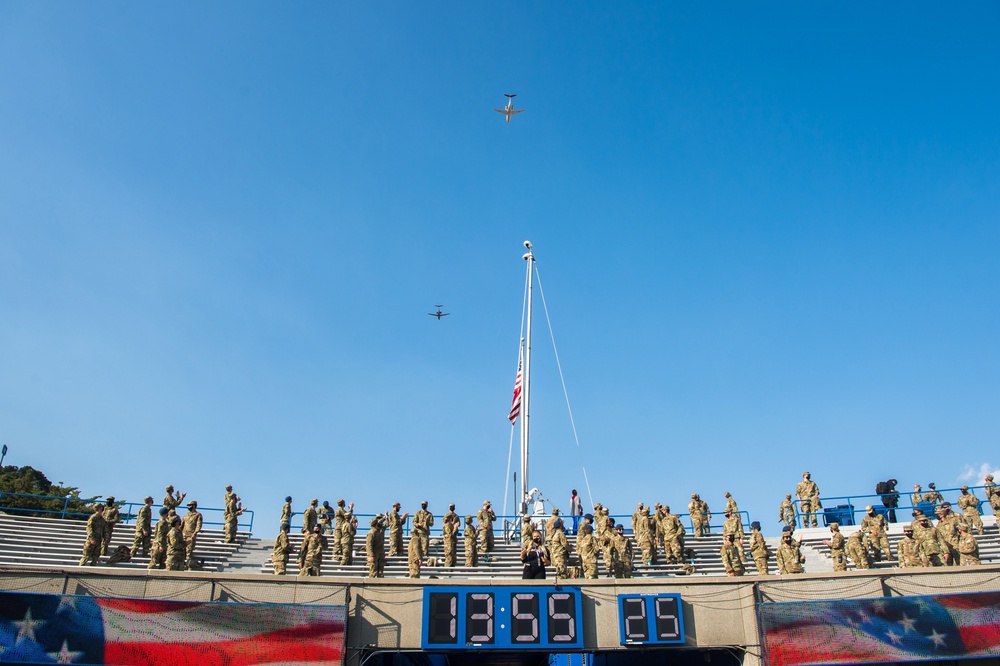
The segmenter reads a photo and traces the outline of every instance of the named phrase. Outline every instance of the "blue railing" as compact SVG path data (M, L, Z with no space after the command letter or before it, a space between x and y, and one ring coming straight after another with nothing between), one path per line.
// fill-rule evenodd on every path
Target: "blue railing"
M88 518L93 512L92 507L96 504L104 504L104 502L81 498L36 495L20 493L0 492L0 501L5 497L25 498L18 505L8 506L0 506L0 510L17 513L38 513L47 514L60 518ZM139 510L144 504L140 502L116 502L121 516L120 524L134 524ZM198 511L203 513L203 526L224 526L224 509L198 506ZM238 521L238 530L252 533L253 527L254 511L246 509ZM53 509L36 507L31 500L58 500L62 502L62 507ZM153 523L158 519L158 511L163 505L153 504ZM70 511L71 504L81 507L86 507L86 511Z
M804 527L807 519L814 513L818 524L821 520L826 526L835 521L842 525L851 525L860 524L861 520L866 512L865 507L870 504L876 512L889 518L888 514L890 510L896 512L897 522L910 522L912 511L918 508L933 519L933 504L925 502L914 505L911 500L912 492L899 492L898 501L897 507L886 507L882 499L894 494L873 494L830 497L821 497L822 509L816 512L802 512L800 500L792 500L795 512L796 525ZM954 488L935 489L942 497L944 502L949 502L956 513L962 513L956 500L961 496L961 487ZM979 514L983 514L985 507L990 506L988 499L977 494ZM969 494L974 494L978 490L984 490L987 486L968 486ZM921 495L931 491L921 490Z

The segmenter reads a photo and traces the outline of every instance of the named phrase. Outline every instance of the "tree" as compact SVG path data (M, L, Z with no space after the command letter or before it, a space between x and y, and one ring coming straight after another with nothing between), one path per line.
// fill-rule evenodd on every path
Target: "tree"
M31 467L6 466L0 469L0 508L13 515L44 517L62 516L64 509L67 517L79 519L88 517L92 512L92 504L100 497L81 498L79 488L71 486L55 485L40 471Z

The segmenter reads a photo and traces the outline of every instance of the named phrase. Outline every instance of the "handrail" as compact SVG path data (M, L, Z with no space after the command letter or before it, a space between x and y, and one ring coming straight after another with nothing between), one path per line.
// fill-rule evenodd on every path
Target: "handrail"
M894 507L886 507L882 499L894 496L894 493L853 495L819 498L822 504L820 512L802 512L801 507L801 500L793 499L796 525L805 526L809 516L816 514L817 524L822 517L836 513L843 515L845 511L849 512L853 524L860 523L855 519L858 513L865 514L865 506L870 505L874 507L876 512L885 514L890 509L901 512L921 508L910 501L911 492L898 491L899 503ZM944 502L948 502L957 510L957 498L961 496L961 487L933 489L942 496ZM989 500L976 495L980 514L984 514L984 505L989 506ZM970 494L975 495L975 490L984 490L988 486L981 485L967 487ZM944 493L957 493L956 500L949 500ZM897 522L909 522L909 520L898 520L901 517L897 514ZM921 495L926 494L929 490L921 490ZM835 503L832 507L827 504Z

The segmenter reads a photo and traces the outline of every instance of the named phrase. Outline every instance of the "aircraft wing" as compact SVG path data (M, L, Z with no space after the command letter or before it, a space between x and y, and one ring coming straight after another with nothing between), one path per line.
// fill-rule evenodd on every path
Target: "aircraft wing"
M508 113L506 111L502 109L494 108L494 111L504 114Z
M525 111L525 109L521 109L513 110L512 108L511 113L514 114L520 113Z

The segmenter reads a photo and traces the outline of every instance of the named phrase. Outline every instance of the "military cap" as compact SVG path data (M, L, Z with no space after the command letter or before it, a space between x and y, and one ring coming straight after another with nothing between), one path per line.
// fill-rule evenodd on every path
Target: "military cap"
M642 502L638 502L637 507L637 509L641 509L644 507L644 503Z
M642 507L642 514L645 515L649 515L650 511L650 509L651 508L643 506L645 507Z
M483 503L484 506L487 506L491 504L492 503L488 500L485 500Z
M828 526L832 529L839 529L839 523L835 522L831 522Z
M101 504L96 504L94 507L94 511L97 512L103 512L105 508L105 506Z
M171 525L175 525L180 524L182 523L182 519L178 516L175 515L171 521Z
M449 509L451 510L455 510L456 506L454 503L450 503L452 504L449 504Z
M159 511L159 516L164 516L168 515L169 511L166 507L161 507Z
M337 503L338 506L343 506L345 505L345 501L342 497L341 499L338 499L336 503Z
M310 502L311 505L315 505L319 503L319 501L317 498L313 498Z
M936 488L935 484L936 483L932 482L928 484L929 488L933 489Z
M985 478L985 480L989 481L993 481L994 479L994 475L992 474L988 474Z
M174 487L171 485L167 485L165 488L166 491L170 492L174 490Z
M615 530L621 533L622 532L624 531L624 527L622 524L618 524L615 526Z
M580 529L586 534L590 534L594 531L592 526L588 524L589 525L585 525Z
M152 496L147 496L144 498L144 502L146 503L153 502L154 500Z
M425 500L421 502L421 506L424 507L425 507L428 505L428 501Z
M286 496L285 500L286 502L290 502L292 501L292 497L290 496Z
M471 524L473 519L474 518L470 515L466 515L465 520L465 521L467 524Z
M870 505L866 505L865 510L867 511L871 511L873 510L873 506L869 504Z
M552 513L554 515L559 515L559 513L560 513L558 508L553 508Z
M760 529L761 527L760 522L758 521L755 521L751 522L750 527L753 529Z
M965 491L966 491L970 488L966 485L964 485L960 487L960 490Z
M921 516L925 515L922 509L917 508L915 509L914 509L911 515L915 517Z
M731 497L731 493L727 491L727 492L724 493L725 498L726 497Z
M662 505L660 502L656 502L655 504L654 502L654 508L656 509L660 509Z
M662 509L668 513L670 512L670 508L669 505L663 505Z
M918 484L914 484L914 490L920 490L921 488L922 487Z
M396 501L393 505L394 508L401 508L401 503L397 502Z
M783 525L782 532L785 533L789 533L793 530L792 529L790 526L786 525L784 527Z
M806 470L803 474L803 476L811 476L811 473L807 471Z
M233 487L230 483L225 486L225 490L230 491L232 491Z
M790 493L786 493L786 499L791 499L791 495Z
M377 515L370 520L370 526L372 527L376 527L379 523L380 519Z
M326 508L330 508L330 505L328 500L324 500L323 505Z
M192 500L187 503L188 508L189 507L197 507L197 501L193 500Z
M602 504L599 502L594 505L594 509L597 510L601 508L602 508Z
M285 530L290 529L290 524L287 522L282 522L280 525L280 529Z
M113 496L108 496L106 500L108 504L111 504L115 502L115 497Z
M698 498L698 494L696 493L692 493L691 496L692 499L696 499Z
M592 521L594 520L594 518L593 514L588 513L583 516L584 519Z
M950 502L946 501L942 503L941 507L944 508L949 508L949 510L951 506Z
M561 529L564 527L564 523L561 519L557 519L553 524L554 529Z

